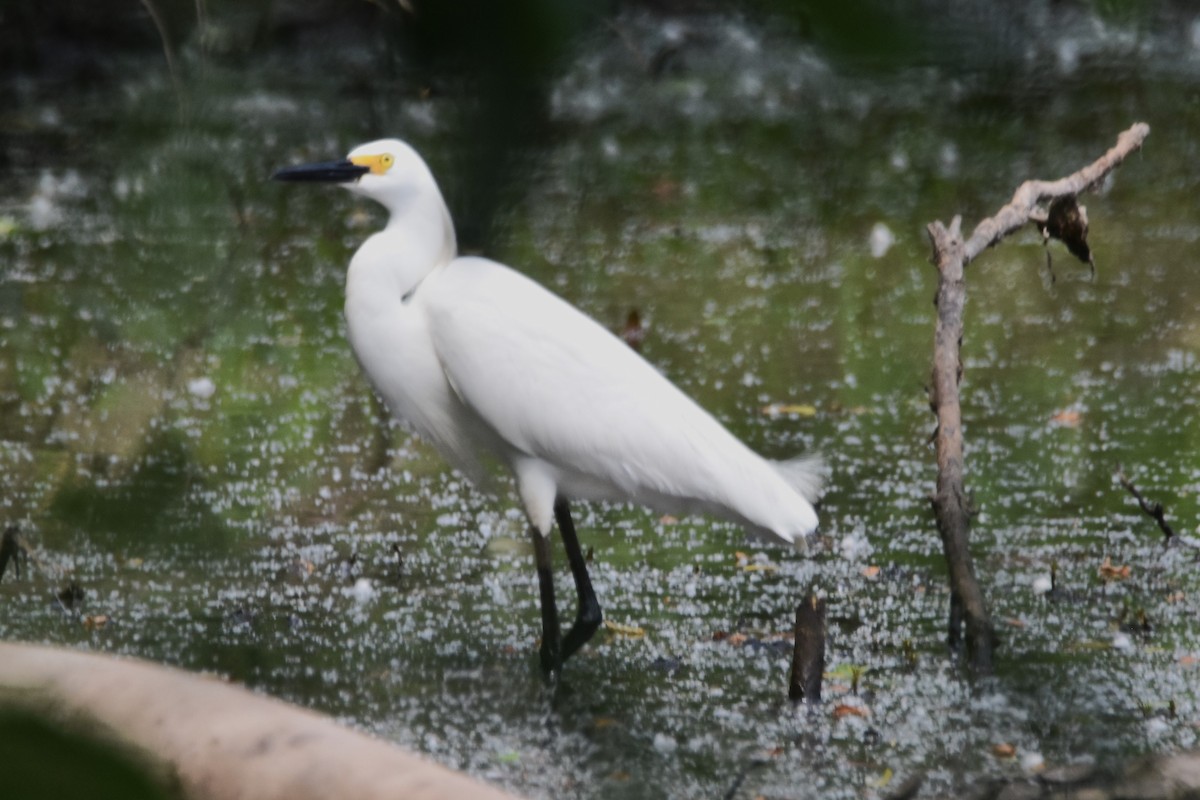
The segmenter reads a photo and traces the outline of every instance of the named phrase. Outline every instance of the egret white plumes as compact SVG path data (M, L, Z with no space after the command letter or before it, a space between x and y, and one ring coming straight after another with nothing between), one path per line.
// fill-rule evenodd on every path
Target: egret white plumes
M569 500L629 501L669 514L704 512L732 520L755 532L788 543L800 542L817 528L813 506L822 488L822 467L815 457L772 462L754 453L610 331L526 276L488 259L458 256L453 224L435 180L420 156L409 145L391 138L356 147L345 160L283 169L275 177L280 180L334 182L382 204L390 212L387 227L368 238L354 255L347 274L345 311L350 344L367 376L392 411L477 485L489 485L488 463L497 462L511 470L530 525L537 558L543 611L542 665L553 671L593 634L601 619L569 513ZM576 623L564 637L559 637L547 537L556 521L563 537L580 601Z

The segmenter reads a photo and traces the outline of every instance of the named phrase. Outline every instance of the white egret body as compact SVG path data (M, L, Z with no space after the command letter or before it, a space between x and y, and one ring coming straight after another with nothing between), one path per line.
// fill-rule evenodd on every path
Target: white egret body
M354 148L346 161L293 167L275 174L278 179L336 182L387 207L388 226L371 236L354 255L347 274L345 312L352 349L365 372L390 409L476 484L487 484L486 462L498 461L512 470L533 534L542 586L544 666L553 670L590 636L601 620L567 509L568 499L636 502L664 513L705 512L733 520L760 534L791 544L814 532L818 522L813 506L821 488L819 462L813 458L774 463L754 453L612 333L554 294L514 270L483 258L457 256L453 223L434 178L417 152L399 140L382 140ZM546 611L555 614L546 538L558 520L580 594L580 617L558 653L557 616L551 624Z

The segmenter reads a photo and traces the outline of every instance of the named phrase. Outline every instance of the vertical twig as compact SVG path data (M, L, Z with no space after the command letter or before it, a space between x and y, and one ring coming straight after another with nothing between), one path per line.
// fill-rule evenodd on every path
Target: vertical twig
M826 602L812 593L806 600L796 607L795 640L789 685L789 697L794 703L804 699L810 706L820 702L825 658Z
M1160 502L1149 503L1133 483L1125 474L1122 469L1118 466L1117 477L1119 482L1137 501L1142 511L1155 520L1165 537L1164 544L1168 546L1175 540L1176 534L1166 520L1164 508Z

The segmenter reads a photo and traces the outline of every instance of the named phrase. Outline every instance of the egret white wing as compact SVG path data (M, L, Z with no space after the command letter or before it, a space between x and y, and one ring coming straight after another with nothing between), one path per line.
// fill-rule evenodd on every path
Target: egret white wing
M521 274L486 259L459 258L433 275L420 290L435 348L450 381L462 400L516 452L543 460L559 469L564 484L589 499L629 499L665 510L703 510L722 514L791 539L785 525L772 522L770 505L780 505L780 493L793 494L779 474L613 334L557 296Z

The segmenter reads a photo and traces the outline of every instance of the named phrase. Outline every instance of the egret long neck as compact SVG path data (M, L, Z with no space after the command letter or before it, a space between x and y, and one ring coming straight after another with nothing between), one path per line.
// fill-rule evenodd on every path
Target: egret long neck
M440 192L430 176L429 185L382 200L389 213L389 220L383 234L391 239L397 253L404 253L404 261L415 264L428 263L428 268L418 277L422 277L430 270L447 263L457 255L456 235L451 217Z
M374 308L381 304L385 306L407 298L431 271L450 262L457 254L455 231L447 209L437 189L418 191L390 199L385 204L390 214L387 226L364 242L352 260L347 281L347 301L363 308Z

